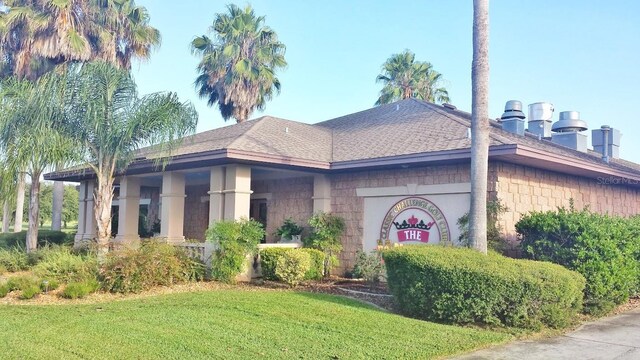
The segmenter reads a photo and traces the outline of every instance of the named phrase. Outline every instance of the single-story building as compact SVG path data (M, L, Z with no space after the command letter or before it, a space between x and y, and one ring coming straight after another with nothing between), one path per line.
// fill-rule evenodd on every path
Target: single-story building
M456 222L470 207L470 115L448 104L438 105L413 99L408 99L315 124L309 124L266 116L257 119L196 134L185 139L163 171L158 168L152 153L143 151L117 181L114 209L118 214L116 242L138 240L138 223L141 210L150 229L159 219L159 235L171 242L182 242L186 239L204 240L205 230L217 220L250 217L263 223L267 231L266 242L277 242L275 231L289 216L302 226L315 211L331 212L345 219L346 231L342 239L341 270L352 268L357 250L373 249L379 240L406 243L456 242L460 233ZM619 158L620 132L606 127L593 130L593 150L587 148L586 125L576 112L561 112L559 121L552 125L552 106L546 103L531 104L527 131L521 104L510 100L500 121L491 121L490 132L488 199L497 199L509 209L498 220L507 238L515 239L515 224L521 215L532 210L548 210L573 203L578 208L588 206L594 211L619 215L640 214L640 165ZM94 238L93 202L94 176L88 171L67 170L46 175L47 180L80 182L80 211L76 241Z

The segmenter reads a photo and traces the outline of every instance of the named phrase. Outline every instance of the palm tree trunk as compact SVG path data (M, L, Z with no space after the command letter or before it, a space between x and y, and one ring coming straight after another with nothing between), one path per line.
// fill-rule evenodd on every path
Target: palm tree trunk
M21 172L18 177L16 192L16 207L14 221L14 227L13 231L18 232L22 231L23 214L24 208L25 194L25 190L26 174L23 172Z
M480 252L487 253L487 217L486 213L487 195L488 165L489 132L488 113L489 77L488 43L489 39L489 0L474 0L473 33L472 91L472 108L471 131L472 135L471 156L471 198L469 224L471 246Z
M34 173L30 190L29 220L28 229L26 239L26 248L27 252L31 252L37 250L37 242L39 222L39 204L40 182L39 180L40 174Z
M111 238L111 210L113 195L113 179L109 176L98 174L98 183L95 198L95 212L97 228L97 245L98 257L101 262L108 251L109 242Z
M62 220L62 213L64 190L64 182L60 181L55 181L53 185L53 190L52 213L52 219L51 230L61 230Z
M7 233L9 232L10 222L10 210L9 201L5 199L3 206L3 210L2 229L2 233Z

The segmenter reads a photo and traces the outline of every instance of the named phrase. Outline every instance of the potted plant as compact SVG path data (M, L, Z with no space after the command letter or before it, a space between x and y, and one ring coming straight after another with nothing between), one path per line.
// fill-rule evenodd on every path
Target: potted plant
M283 223L276 231L276 235L281 237L281 242L291 241L298 242L302 241L301 240L301 235L303 228L294 222L291 218L287 218Z

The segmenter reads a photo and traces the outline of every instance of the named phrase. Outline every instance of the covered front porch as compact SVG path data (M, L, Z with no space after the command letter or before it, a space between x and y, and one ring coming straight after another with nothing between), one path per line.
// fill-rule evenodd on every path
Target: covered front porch
M273 234L286 218L290 217L299 224L305 225L308 218L316 211L331 212L330 181L326 174L240 164L230 164L209 167L122 176L116 181L112 211L113 227L113 246L135 243L142 237L156 237L175 244L205 240L205 232L215 221L251 218L264 224L267 235L263 242L272 243L280 240ZM80 185L78 232L75 238L76 245L95 239L96 233L93 200L95 180L83 180Z

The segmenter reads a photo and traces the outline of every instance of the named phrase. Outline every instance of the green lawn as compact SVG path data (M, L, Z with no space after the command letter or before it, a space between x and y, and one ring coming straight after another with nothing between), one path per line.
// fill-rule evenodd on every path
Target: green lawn
M410 319L380 311L357 302L329 295L265 290L220 290L212 291L166 295L149 298L85 305L16 306L0 305L0 346L2 359L81 358L156 359L245 359L260 358L351 359L432 358L466 351L510 339L510 335L499 333L437 324Z

